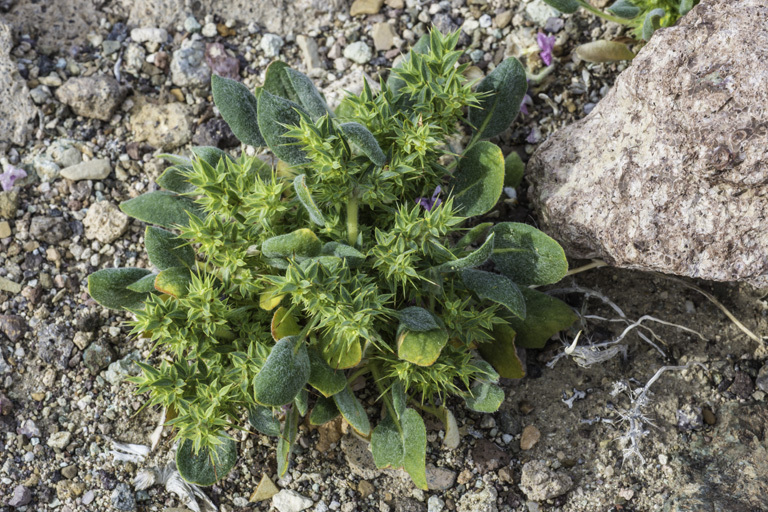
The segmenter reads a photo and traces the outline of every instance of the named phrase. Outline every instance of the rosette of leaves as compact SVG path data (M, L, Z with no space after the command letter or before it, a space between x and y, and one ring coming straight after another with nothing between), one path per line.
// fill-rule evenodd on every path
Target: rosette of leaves
M89 276L89 292L102 306L134 312L133 333L150 337L165 355L156 366L142 363L142 374L130 380L150 396L147 404L165 406L179 442L176 465L185 479L205 486L223 477L237 460L231 429L249 429L277 438L278 475L285 474L303 415L315 426L342 416L359 435L369 440L378 467L405 468L417 486L425 489L426 432L422 414L433 414L445 422L448 443L455 447L459 432L446 402L455 396L476 412L494 412L505 398L498 378L521 378L524 372L515 347L541 347L552 334L572 324L575 314L563 303L527 286L556 283L568 271L564 252L556 242L531 226L515 223L479 223L475 219L493 210L503 190L505 162L500 149L487 139L504 131L513 122L526 89L525 71L515 59L502 62L478 84L465 80L455 47L458 35L432 32L421 40L375 95L367 85L359 96L348 96L333 113L310 79L279 61L269 66L264 84L253 92L240 82L213 76L213 97L222 116L242 142L267 148L280 160L275 167L254 156L233 157L215 148L195 147L191 159L164 155L172 164L157 181L163 189L122 203L123 212L148 224L144 239L152 269L103 269ZM360 378L377 388L369 405L381 407L381 420L372 425L367 407L350 385ZM462 152L454 152L447 142L463 124L473 135ZM421 197L434 197L428 208L422 206Z
M680 18L698 4L699 0L616 0L604 11L594 7L586 0L543 0L548 4L563 13L570 14L582 8L604 19L628 26L636 39L647 42L656 30L660 28L673 26ZM576 52L582 59L592 62L603 62L619 60L631 60L635 54L622 42L601 40L588 43L577 48Z

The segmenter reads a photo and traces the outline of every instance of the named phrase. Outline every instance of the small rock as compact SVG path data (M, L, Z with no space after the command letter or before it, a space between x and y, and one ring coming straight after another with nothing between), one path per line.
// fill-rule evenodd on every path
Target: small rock
M496 15L494 19L494 23L497 28L502 29L508 26L510 23L514 14L512 10L506 10Z
M342 418L339 417L318 427L318 440L315 447L321 453L327 452L331 447L331 445L336 443L340 440L342 435L341 428L341 424Z
M38 355L45 363L53 365L61 369L66 369L74 348L74 344L59 325L55 324L44 324L37 329L36 334Z
M494 471L500 467L507 464L510 458L509 454L500 448L494 443L486 439L479 439L472 451L472 457L475 465L481 475L491 471Z
M370 47L365 43L361 41L357 41L348 45L344 50L343 55L347 58L359 64L364 64L370 61L373 55Z
M533 425L529 425L524 428L521 436L520 445L521 449L525 451L532 449L536 445L540 438L541 434L539 430Z
M72 436L71 432L67 431L60 431L55 433L48 438L47 445L50 447L62 450L70 443Z
M218 33L217 29L216 24L211 22L212 23L207 23L203 26L202 31L202 36L210 38L215 37Z
M61 167L51 160L41 155L37 155L33 160L32 164L41 181L53 181L59 178L61 173Z
M117 239L124 233L128 226L129 220L128 216L119 210L119 208L109 201L99 201L90 207L83 221L83 225L85 228L85 236L89 239L95 239L106 244L111 243Z
M768 392L768 364L764 364L759 371L755 381L757 388L764 392Z
M22 485L17 485L14 489L13 494L11 498L7 504L11 507L18 508L26 505L30 503L32 498L31 491L26 487Z
M266 33L262 38L259 45L262 50L267 57L273 58L278 56L284 44L283 39L279 36L275 34Z
M30 236L34 239L43 241L49 244L55 244L70 236L71 230L65 219L61 217L36 216L32 218L29 230Z
M53 97L48 86L43 85L39 85L30 91L30 96L35 104L39 105L43 104L47 101Z
M350 11L350 15L354 16L370 14L377 14L381 9L385 0L355 0L352 4Z
M303 35L296 35L296 43L301 52L303 62L310 74L314 70L319 70L324 68L324 65L319 56L318 46L316 40L311 37Z
M209 84L211 72L205 61L205 44L201 41L195 41L187 46L173 52L170 66L172 83L179 87L205 87Z
M150 42L158 44L162 44L166 42L168 38L168 34L166 30L161 28L154 28L145 27L141 28L136 28L131 31L130 36L133 41L140 44L147 42Z
M119 483L112 493L110 499L112 507L118 510L130 512L131 511L136 510L136 501L134 493L127 483Z
M750 376L744 372L740 371L735 372L734 380L727 390L735 394L738 398L747 399L754 391L754 384Z
M74 479L77 475L78 473L78 468L74 465L70 465L65 467L61 470L62 474L66 479L70 480Z
M106 75L94 75L89 77L77 77L69 78L62 86L57 89L55 94L58 100L71 107L75 114L104 121L109 121L123 100L127 91L119 86L118 82L113 77Z
M372 33L372 37L374 42L374 46L377 51L383 51L388 50L394 46L394 38L396 34L393 24L384 22L373 24Z
M702 411L702 416L705 424L710 425L715 425L717 419L714 413L708 408L703 408Z
M305 497L293 490L283 489L272 498L271 504L280 512L299 512L313 506L313 502L310 498Z
M497 492L493 486L489 485L480 491L468 493L462 496L457 505L457 512L498 512L498 508L496 502L497 496Z
M113 40L106 40L102 42L102 55L107 56L111 55L117 52L121 47L121 42Z
M112 167L109 159L96 159L84 162L66 168L61 171L61 176L74 181L85 180L101 180L106 178L112 170Z
M379 475L380 471L376 466L371 452L368 448L367 444L355 437L349 436L344 436L341 441L341 449L352 473L364 479L373 480Z
M0 191L0 218L11 219L15 217L19 201L19 193L17 189L6 191Z
M22 288L20 284L14 282L9 279L0 276L0 290L9 292L14 295L20 293Z
M23 337L27 330L28 326L25 320L22 316L14 315L0 315L0 331L9 339L11 343L15 343Z
M17 434L18 433L27 437L28 438L39 437L41 436L41 432L32 419L26 419L17 430Z
M534 0L526 5L525 11L528 16L535 24L544 27L550 17L558 17L559 12L555 9L547 4L542 0Z
M12 233L10 226L10 225L7 221L3 221L1 222L0 223L0 239L2 239L10 237Z
M138 375L141 371L136 362L140 360L140 354L134 351L118 361L111 363L106 371L104 372L103 376L111 385L118 385L123 382L126 377Z
M263 474L261 479L256 489L249 498L249 501L253 503L264 501L271 498L279 492L279 490L272 481L266 474Z
M521 477L520 488L530 500L539 501L543 501L555 498L564 494L570 490L573 485L572 479L567 475L555 473L542 461L529 461L523 467Z
M54 162L63 168L70 167L80 163L82 160L82 153L69 142L64 139L60 139L53 142L46 152Z
M442 512L445 507L445 502L436 495L429 496L427 503L427 512Z
M202 26L197 20L194 16L188 16L184 22L184 29L189 33L194 33L199 32L202 28Z
M210 69L217 75L230 79L239 80L240 63L237 58L230 55L226 50L223 44L219 43L206 44L205 60Z
M452 487L456 481L457 475L455 471L442 467L436 467L429 463L426 467L426 476L428 488L430 490L444 491Z
M102 370L107 367L113 362L114 355L111 349L102 341L98 341L88 346L88 347L83 353L83 360L85 365L93 374L97 374Z
M132 116L130 124L136 141L140 142L145 141L157 149L170 150L186 144L191 139L193 124L189 107L178 103L171 103L164 105L145 104Z
M679 430L683 431L700 430L703 426L702 408L689 404L685 404L676 412L677 420L677 425Z
M362 499L366 499L369 496L375 492L375 487L369 481L365 480L361 480L358 485L358 491L360 494Z
M123 68L129 73L133 75L138 75L141 71L145 63L146 55L146 50L141 45L134 43L129 43L123 55Z

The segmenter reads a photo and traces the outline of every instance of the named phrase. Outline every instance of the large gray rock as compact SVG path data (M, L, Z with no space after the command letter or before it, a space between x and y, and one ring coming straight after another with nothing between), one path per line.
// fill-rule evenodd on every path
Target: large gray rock
M57 89L55 94L58 100L70 106L75 114L108 122L125 97L127 90L121 87L113 77L106 75L94 75L87 77L77 77L69 78L62 86Z
M251 22L259 23L268 32L284 35L306 32L313 28L331 24L336 13L348 11L349 0L167 0L120 0L129 13L129 25L136 26L171 27L183 24L188 15L193 15L200 19L211 13L221 13L228 18L247 24Z
M3 14L4 20L12 26L17 35L26 34L33 37L36 41L36 49L41 53L57 52L75 46L87 44L87 35L99 26L99 18L105 15L97 10L97 6L104 3L91 0L78 0L54 1L20 0L13 3L9 12Z
M192 138L193 122L190 109L187 105L179 103L173 103L162 105L157 105L146 103L138 108L132 115L130 125L136 141L141 142L145 141L154 147L165 150L170 150L185 144Z
M570 257L604 259L612 265L724 281L746 281L759 286L768 285L768 225L764 218L768 205L768 5L765 0L704 0L675 27L658 31L634 60L630 68L619 76L613 89L586 118L557 132L538 149L529 162L530 198L540 214L543 229L562 243Z
M31 123L36 115L37 111L31 99L30 94L25 82L17 72L17 65L10 57L10 52L13 46L13 42L10 25L0 22L0 152L4 152L9 144L24 145L33 127Z

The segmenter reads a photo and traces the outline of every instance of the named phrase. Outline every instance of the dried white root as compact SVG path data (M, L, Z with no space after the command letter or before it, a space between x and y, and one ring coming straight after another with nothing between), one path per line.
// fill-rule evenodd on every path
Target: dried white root
M694 364L706 369L702 363L693 362L682 366L664 366L659 369L644 386L632 389L627 382L615 381L610 395L615 398L622 394L629 397L630 405L628 409L619 408L615 409L620 418L620 423L626 423L627 429L618 439L622 447L623 463L637 463L644 464L645 460L640 451L640 440L650 432L645 428L646 425L655 426L643 410L650 404L650 388L663 373L668 370L679 371L688 369Z

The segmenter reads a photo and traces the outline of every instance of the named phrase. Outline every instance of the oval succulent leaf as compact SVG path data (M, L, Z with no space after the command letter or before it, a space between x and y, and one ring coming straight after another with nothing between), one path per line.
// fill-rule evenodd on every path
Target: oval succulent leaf
M366 437L371 433L370 423L364 408L357 398L354 395L347 385L343 390L337 394L333 395L333 399L340 412L344 418L355 431L360 435Z
M341 391L345 388L347 383L346 378L343 372L332 369L327 363L321 354L311 347L308 351L310 363L310 369L309 384L320 392L324 397L330 397Z
M386 166L386 156L373 135L366 127L359 123L353 122L340 124L340 128L348 141L352 143L361 150L363 154L369 158L373 163L380 167Z
M435 329L427 331L413 331L401 326L397 340L397 351L399 359L421 366L431 366L437 359L448 341L449 336L447 331L442 328Z
M477 85L477 92L485 94L479 101L479 105L469 109L469 121L479 134L480 138L487 139L500 134L508 128L519 113L520 105L527 90L527 81L525 69L516 58L508 58L502 62Z
M274 340L277 341L287 336L293 336L297 335L302 331L295 317L291 314L289 310L283 307L279 307L274 313L271 324L271 333Z
M525 165L519 155L516 151L511 151L504 161L504 171L505 175L504 180L504 187L508 187L517 188L521 183L524 175Z
M164 270L169 268L178 266L190 268L195 265L195 253L191 246L187 244L183 239L178 238L176 234L161 228L151 226L147 226L145 233L145 244L148 256L151 263L160 270Z
M464 257L444 263L434 268L439 272L453 272L469 268L473 268L482 265L491 258L494 251L495 241L495 234L491 233L481 247Z
M505 276L489 272L471 269L466 269L461 274L462 280L465 286L475 293L479 298L493 301L506 307L512 314L521 319L525 318L526 311L525 306L525 300L519 288L512 280Z
M307 258L318 256L322 248L322 244L315 234L309 229L303 228L284 235L279 235L266 240L262 245L262 254L268 258L285 258L294 257L300 261Z
M566 275L568 266L564 251L556 241L537 229L527 224L506 222L495 225L491 231L497 235L491 258L498 271L510 278L519 285L543 285L556 283Z
M266 71L263 89L274 95L287 99L296 103L301 103L284 70L291 68L284 61L276 60L269 64Z
M202 213L199 207L189 198L165 191L153 191L121 203L119 208L129 216L148 223L158 225L168 229L172 229L178 226L187 226L189 222L189 215L200 217Z
M139 268L110 268L100 270L88 276L88 291L91 297L101 305L110 309L139 309L149 294L134 291L126 288L130 285L151 274L150 270Z
M618 0L610 6L607 10L611 13L621 18L627 19L631 19L637 17L641 13L641 9L633 4L627 0Z
M215 74L211 78L211 86L214 102L219 111L237 139L245 144L258 147L265 146L266 142L262 135L257 121L258 101L248 87L237 81L222 77Z
M513 379L518 379L525 376L525 372L522 363L517 354L515 344L515 331L510 327L506 325L498 325L494 327L493 334L494 339L489 342L479 344L478 350L484 359L491 364L501 377Z
M299 410L294 406L287 412L282 434L278 437L277 454L277 473L278 477L283 477L287 471L289 464L290 456L294 446L297 435L299 419Z
M443 441L444 446L451 451L459 447L461 436L459 429L458 424L454 416L450 410L443 406L439 410L440 418L444 425L445 435Z
M482 382L474 385L471 390L471 395L465 398L466 405L471 409L478 412L488 413L492 413L498 410L504 399L504 393L501 388L494 384Z
M360 342L357 341L348 346L328 344L323 347L323 356L330 367L334 369L341 370L351 368L359 364L362 358L362 347Z
M481 239L486 237L489 231L493 227L493 223L488 222L477 225L470 229L456 244L455 249L460 250L465 248L477 242Z
M411 477L415 485L423 490L427 490L426 463L426 429L422 417L414 409L406 409L399 420L389 416L378 424L371 437L371 449L377 468L403 468Z
M258 405L254 405L248 409L248 419L251 426L260 433L270 436L280 436L280 423L276 417L275 417L271 408Z
M685 15L686 14L692 9L694 4L694 0L681 0L678 9L681 16Z
M515 345L519 347L528 348L543 348L551 337L558 332L569 327L576 321L577 317L571 307L558 299L532 289L523 287L521 291L525 297L527 314L525 320L514 318L509 319L510 327L516 331Z
M253 396L257 403L266 406L281 406L291 403L308 381L310 373L310 364L306 346L303 341L296 347L298 340L295 336L288 336L277 342L273 347L264 365L253 381Z
M328 107L326 102L311 80L305 75L287 66L283 71L292 87L298 100L296 102L302 105L313 121L327 114L333 115Z
M627 60L631 60L636 56L625 44L612 41L599 40L583 44L577 47L575 51L578 57L588 62L600 63Z
M192 440L186 439L181 441L176 454L176 466L183 479L192 484L203 486L209 486L224 478L235 465L237 458L237 450L235 442L228 437L220 436L218 445L210 449L203 447L195 454Z
M419 331L423 332L441 328L440 327L432 313L420 307L412 306L399 311L397 314L400 321L400 329L407 329L413 331Z
M505 175L504 157L499 147L492 143L485 141L481 141L468 150L459 160L458 167L453 176L454 184L453 192L454 204L462 215L469 217L485 214L497 204L503 190Z
M559 11L566 14L571 14L577 11L579 7L578 1L574 0L544 0L547 4L553 7Z
M155 279L154 286L156 290L174 297L179 298L186 296L191 279L191 273L188 267L171 267L160 272Z
M329 397L328 398L321 396L316 402L315 406L310 414L309 421L311 425L322 425L338 417L340 413L333 399Z
M406 409L407 403L407 395L406 395L403 383L401 380L397 380L392 383L391 389L392 401L393 407L398 418L402 416Z
M301 113L307 114L298 104L284 98L271 94L263 89L258 96L258 123L263 137L269 147L277 157L293 166L301 165L309 161L304 150L297 145L298 139L283 136L288 130L286 126L300 126Z
M351 269L357 267L363 263L365 259L365 255L353 247L348 245L336 242L328 242L323 247L321 251L321 255L332 256L338 257L344 260Z
M657 8L647 13L647 14L644 20L642 28L642 37L645 41L649 41L655 31L661 27L661 19L667 14L663 8Z
M325 227L325 220L322 213L316 205L312 197L311 193L306 184L306 175L302 174L295 178L294 182L293 182L296 195L299 200L307 212L312 222L322 227Z
M149 293L155 291L154 284L155 279L158 274L150 273L126 287L129 290L140 293Z
M294 407L298 410L299 415L303 417L306 413L308 409L309 397L308 391L304 387L294 400Z

